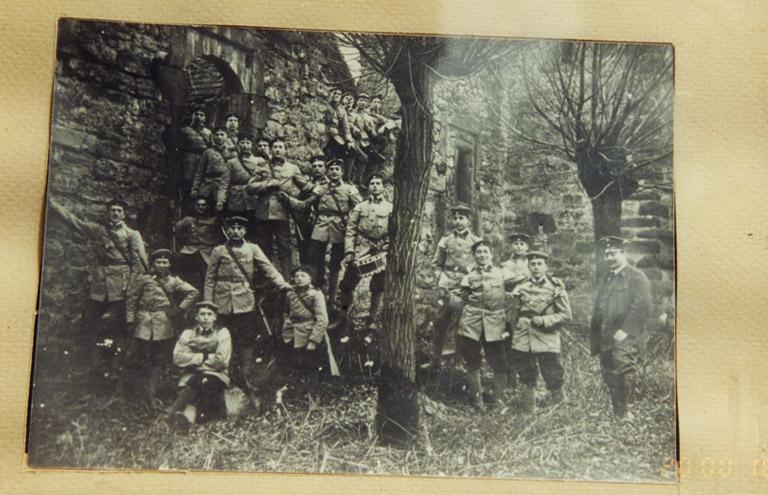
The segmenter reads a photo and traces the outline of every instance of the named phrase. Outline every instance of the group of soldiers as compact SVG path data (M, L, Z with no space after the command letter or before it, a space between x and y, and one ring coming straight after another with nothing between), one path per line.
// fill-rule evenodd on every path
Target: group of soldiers
M222 392L232 381L259 401L258 394L276 373L278 355L302 369L340 374L332 347L349 340L352 329L350 310L356 288L364 280L370 281L370 306L365 328L378 332L378 314L382 301L392 206L385 193L385 179L379 171L382 138L397 125L377 114L381 98L355 97L333 89L325 122L329 137L323 155L312 156L305 168L286 160L286 141L278 137L270 140L239 134L239 118L228 115L225 127L212 132L205 127L205 112L195 109L190 126L183 128L182 199L193 211L174 224L174 249L155 249L148 257L141 234L125 225L126 206L117 200L108 204L106 223L84 221L50 197L50 209L88 240L93 252L89 303L83 319L101 345L93 348L94 367L118 375L118 389L132 388L154 400L162 388L163 370L172 355L174 364L185 371L167 418L173 428L184 431L197 420L214 417L222 411ZM471 232L472 208L459 203L452 208L453 230L439 241L433 261L437 280L432 368L439 369L446 339L455 333L457 352L466 368L470 404L482 411L487 407L479 384L482 352L494 373L490 406L502 405L506 388L519 380L521 409L531 413L536 407L535 386L539 372L549 392L543 403L555 404L564 400L559 327L572 316L565 284L548 273L548 254L529 250L531 239L525 232L510 235L512 256L499 266L493 264L492 245ZM592 328L592 349L600 361L616 415L624 416L650 302L649 282L642 273L627 263L623 239L611 237L600 240L610 271L597 293Z

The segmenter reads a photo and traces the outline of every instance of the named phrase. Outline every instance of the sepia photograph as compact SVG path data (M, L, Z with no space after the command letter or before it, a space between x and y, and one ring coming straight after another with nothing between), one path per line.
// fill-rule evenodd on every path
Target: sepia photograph
M33 468L322 473L675 483L677 479L675 223L672 142L675 56L673 44L296 30L204 25L169 25L62 19L58 23L40 283L27 437L28 465Z

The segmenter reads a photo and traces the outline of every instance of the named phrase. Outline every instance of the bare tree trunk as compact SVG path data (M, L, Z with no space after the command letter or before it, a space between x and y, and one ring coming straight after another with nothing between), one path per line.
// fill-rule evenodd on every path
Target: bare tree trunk
M431 163L433 122L431 112L433 80L423 64L410 63L405 49L399 58L392 81L402 104L402 131L399 138L394 168L394 206L391 222L393 232L388 254L382 322L381 355L381 373L378 385L378 405L376 423L380 443L405 447L416 437L419 423L419 410L415 377L415 328L413 314L413 297L417 257L417 247L421 230L421 218L428 189Z

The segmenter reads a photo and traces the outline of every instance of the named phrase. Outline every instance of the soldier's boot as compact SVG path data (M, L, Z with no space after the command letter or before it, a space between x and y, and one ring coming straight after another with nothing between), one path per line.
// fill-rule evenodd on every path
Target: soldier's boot
M470 404L478 411L483 412L486 410L482 395L480 375L480 370L467 372L467 386Z
M195 390L189 387L182 387L177 397L170 407L168 411L168 417L172 417L176 413L183 411L186 406L190 404L194 400L195 396Z
M502 371L503 372L494 372L493 379L493 387L491 407L504 407L504 396L507 383L507 376L506 372Z
M254 362L254 351L253 347L249 346L240 346L238 355L240 372L242 376L243 380L247 382L250 378L253 370Z
M367 319L367 324L366 326L368 330L377 331L379 330L378 321L378 315L381 305L383 297L383 293L377 293L375 294L371 294L371 303L369 315Z
M514 391L517 387L518 382L517 379L517 374L515 370L510 370L508 371L507 372L507 384L506 386L508 390Z
M158 366L153 366L150 371L148 382L148 398L151 405L158 401L162 400L160 399L163 383L163 376L162 369Z
M434 337L432 358L429 367L434 370L440 369L442 365L442 355L446 339L447 341L448 327L450 317L445 314L441 314L435 319L433 323Z
M626 413L626 401L627 397L624 376L617 377L611 391L612 404L614 415L618 418L623 418Z
M339 278L339 271L330 271L328 279L328 308L329 316L335 316L338 310L337 305L337 297Z
M353 298L353 293L344 291L340 292L338 300L339 306L338 311L338 315L335 321L328 326L329 331L341 339L348 338L347 335L350 325L349 311Z
M520 400L521 409L524 414L531 414L535 411L536 403L535 391L535 387L527 385L523 387Z

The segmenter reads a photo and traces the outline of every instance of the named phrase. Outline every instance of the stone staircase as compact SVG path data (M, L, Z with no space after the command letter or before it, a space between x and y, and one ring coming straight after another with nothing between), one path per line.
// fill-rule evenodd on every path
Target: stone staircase
M675 252L674 239L675 234L673 212L672 193L647 190L635 194L623 202L622 217L622 235L630 241L627 252L638 268L642 269L653 283L656 294L663 293L671 293L674 287L674 256Z

